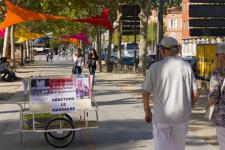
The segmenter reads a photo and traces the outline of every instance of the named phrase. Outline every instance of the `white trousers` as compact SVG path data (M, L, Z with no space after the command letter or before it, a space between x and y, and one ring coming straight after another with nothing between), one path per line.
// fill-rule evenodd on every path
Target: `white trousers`
M157 150L184 150L185 148L186 142L186 138L188 123L175 124L171 125L172 124L153 123L153 129L154 145L154 149Z
M218 141L219 142L220 150L225 150L225 128L223 127L217 127L216 125L216 130Z

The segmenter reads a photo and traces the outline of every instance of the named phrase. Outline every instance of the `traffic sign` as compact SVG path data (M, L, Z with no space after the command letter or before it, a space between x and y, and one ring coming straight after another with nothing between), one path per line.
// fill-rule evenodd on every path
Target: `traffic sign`
M225 28L191 28L190 31L190 36L225 36Z
M195 5L189 5L189 16L192 17L207 17L205 18L212 17L225 17L225 5L220 5L213 3L214 4L206 5L201 5L203 4Z
M225 27L225 19L190 19L189 22L189 26L192 27Z
M137 16L140 12L141 11L139 6L135 5L123 5L122 8L122 12L123 16Z
M190 3L225 3L225 0L189 0Z
M136 5L123 5L122 8L122 35L136 35L140 34L140 20L138 16L140 12L140 8Z
M140 29L138 32L137 30L135 34L135 31L129 30L131 31L122 31L122 35L136 35L134 34L139 35L140 35Z
M189 30L190 36L225 36L225 0L189 0L190 3L189 8L189 17L190 17L189 21L189 25L190 29Z

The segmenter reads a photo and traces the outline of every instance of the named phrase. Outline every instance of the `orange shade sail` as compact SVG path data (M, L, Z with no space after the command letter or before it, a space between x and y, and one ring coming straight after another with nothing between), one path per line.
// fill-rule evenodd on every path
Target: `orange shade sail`
M7 12L5 20L0 25L0 30L1 30L7 27L20 23L28 21L39 20L57 19L69 19L69 18L62 16L54 16L46 14L41 13L37 13L30 10L28 10L24 8L16 6L8 1L9 0L5 0L5 3L7 7Z
M66 42L72 43L78 47L80 46L80 40L72 38L67 38L69 39L64 39L61 41Z

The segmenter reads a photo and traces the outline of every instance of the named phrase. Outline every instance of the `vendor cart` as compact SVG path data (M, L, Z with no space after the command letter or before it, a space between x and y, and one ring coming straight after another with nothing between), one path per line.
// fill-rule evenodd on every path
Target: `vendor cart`
M46 140L50 145L54 147L61 148L68 146L73 141L75 137L75 133L77 130L94 128L98 128L98 107L96 102L91 93L91 75L74 75L76 76L56 77L58 76L50 77L33 77L28 79L24 81L24 88L25 94L28 100L21 103L17 102L3 102L6 104L18 104L20 107L20 120L19 118L20 126L20 139L22 144L23 137L22 134L24 132L43 132ZM29 105L28 109L26 107Z

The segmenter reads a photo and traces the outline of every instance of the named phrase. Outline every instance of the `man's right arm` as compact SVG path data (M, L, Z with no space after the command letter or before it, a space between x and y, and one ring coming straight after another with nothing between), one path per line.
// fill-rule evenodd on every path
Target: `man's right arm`
M152 121L152 114L151 109L149 103L149 101L150 93L146 91L143 91L143 103L145 115L145 120L148 124L149 123Z

